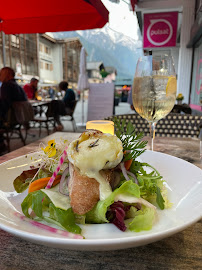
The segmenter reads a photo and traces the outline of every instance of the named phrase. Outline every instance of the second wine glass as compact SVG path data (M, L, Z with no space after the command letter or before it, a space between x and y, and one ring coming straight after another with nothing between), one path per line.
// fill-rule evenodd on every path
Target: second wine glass
M161 55L153 57L152 55L148 56L144 56L139 59L137 64L136 71L134 79L132 92L133 100L133 104L135 109L138 114L149 122L150 127L150 131L152 139L151 145L151 149L153 152L153 143L155 135L155 128L157 121L165 117L172 109L175 103L177 86L176 77L173 61L171 56L165 55Z

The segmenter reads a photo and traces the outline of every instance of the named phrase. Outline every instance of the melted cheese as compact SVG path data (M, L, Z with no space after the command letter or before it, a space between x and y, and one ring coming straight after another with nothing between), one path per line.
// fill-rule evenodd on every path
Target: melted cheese
M71 163L75 166L80 169L80 174L96 179L99 183L100 189L100 200L103 200L108 197L111 193L111 188L109 183L104 179L100 173L100 170L105 169L110 169L115 167L121 162L123 155L122 143L117 137L109 134L103 134L99 137L93 136L83 139L82 137L78 140L72 142L68 149L68 157Z

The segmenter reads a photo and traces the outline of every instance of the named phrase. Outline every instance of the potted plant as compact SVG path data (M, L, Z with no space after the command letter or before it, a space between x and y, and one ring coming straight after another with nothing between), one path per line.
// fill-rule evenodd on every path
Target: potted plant
M115 91L114 104L114 106L118 106L120 101L120 97L121 95Z
M184 97L182 93L179 93L176 98L177 102L177 104L182 104L182 99L183 101Z

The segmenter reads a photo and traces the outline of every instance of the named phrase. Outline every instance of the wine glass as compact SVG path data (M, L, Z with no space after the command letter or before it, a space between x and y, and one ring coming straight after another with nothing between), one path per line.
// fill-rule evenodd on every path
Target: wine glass
M177 86L176 77L173 61L171 56L165 54L153 56L151 55L139 58L136 68L132 91L133 104L136 111L139 115L148 121L150 126L151 142L151 149L153 152L153 143L155 136L155 128L157 121L165 117L172 109L175 103Z

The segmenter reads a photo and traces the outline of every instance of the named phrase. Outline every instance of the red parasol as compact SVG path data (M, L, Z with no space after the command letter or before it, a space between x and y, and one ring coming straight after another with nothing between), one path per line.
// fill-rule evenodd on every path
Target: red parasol
M35 33L66 31L80 30L98 28L103 27L108 21L109 12L102 3L101 0L56 0L58 1L52 0L22 0L18 1L14 0L8 1L1 1L0 16L0 31L2 31L6 34Z
M135 5L137 4L138 0L130 0L131 4L131 6L134 13L135 10Z

